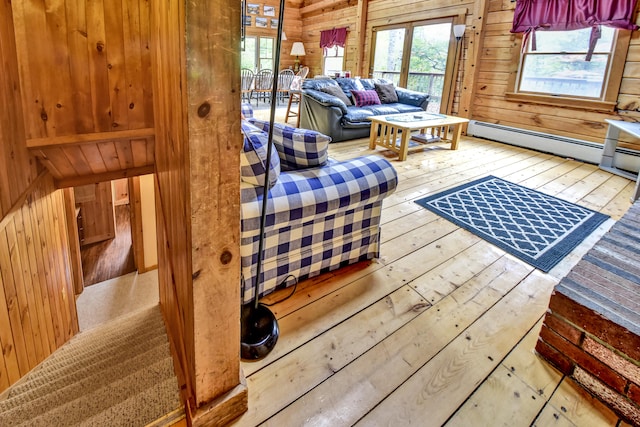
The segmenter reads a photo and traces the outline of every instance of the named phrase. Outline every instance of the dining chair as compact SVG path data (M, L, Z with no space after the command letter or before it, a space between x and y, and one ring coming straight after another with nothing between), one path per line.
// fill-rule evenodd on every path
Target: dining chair
M254 87L253 92L256 93L256 104L257 106L260 96L266 102L267 99L270 99L268 95L271 92L273 84L273 74L272 70L264 69L259 71L255 74L254 81Z
M305 67L301 67L296 75L300 77L301 79L305 79L307 76L309 72L309 67L307 66L303 66Z
M289 96L289 91L293 80L296 74L290 69L286 69L279 72L278 78L278 100L282 100L285 95Z
M303 79L297 74L292 80L292 82L290 86L288 104L285 119L285 123L288 123L289 118L297 118L296 127L299 127L300 119L301 87ZM291 107L297 104L297 110Z
M254 79L254 74L252 70L245 68L241 68L241 96L243 100L248 99L249 103L250 102L252 95Z

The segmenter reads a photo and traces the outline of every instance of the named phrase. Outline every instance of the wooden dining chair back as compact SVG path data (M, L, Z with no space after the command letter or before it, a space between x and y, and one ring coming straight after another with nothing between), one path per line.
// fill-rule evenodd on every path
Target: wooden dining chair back
M286 96L288 96L291 85L295 76L295 74L291 69L281 70L278 76L278 101L282 100Z
M305 79L307 76L309 72L309 67L307 66L303 66L305 67L301 67L296 75L300 77L301 79Z
M253 88L254 78L254 74L252 70L243 68L241 70L241 95L243 102L246 98L250 103Z
M265 69L259 71L254 78L254 90L252 92L256 94L257 105L260 97L265 101L270 100L270 93L272 89L273 85L273 74L272 70Z

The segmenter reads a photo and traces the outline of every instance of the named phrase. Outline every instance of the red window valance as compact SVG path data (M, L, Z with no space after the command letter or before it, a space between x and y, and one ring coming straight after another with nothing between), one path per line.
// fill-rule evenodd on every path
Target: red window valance
M535 31L539 30L556 31L564 31L588 28L592 28L590 43L590 49L587 60L589 59L597 41L600 36L599 26L603 25L620 29L635 30L639 28L632 21L637 0L517 0L511 33L525 33L525 38L532 34L532 50L535 50Z
M320 40L320 47L324 49L336 46L345 47L346 38L347 34L347 27L343 28L336 28L329 30L325 30L321 31Z

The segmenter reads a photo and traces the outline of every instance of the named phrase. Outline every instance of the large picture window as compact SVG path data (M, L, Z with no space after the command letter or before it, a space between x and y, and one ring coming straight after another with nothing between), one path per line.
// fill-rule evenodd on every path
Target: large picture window
M537 31L535 35L536 49L532 47L533 37L525 38L523 50L517 52L518 72L512 76L513 93L507 93L507 99L536 102L558 105L567 105L600 110L610 110L614 108L622 76L624 61L629 41L629 31L602 26L601 33L589 61L586 60L589 52L590 28L568 31Z
M611 60L613 43L616 30L608 27L602 27L601 36L597 43L590 61L585 60L588 51L590 28L571 31L537 32L537 48L534 52L531 48L532 37L528 42L522 59L518 92L542 93L547 94L601 99L607 82L608 75L607 70Z

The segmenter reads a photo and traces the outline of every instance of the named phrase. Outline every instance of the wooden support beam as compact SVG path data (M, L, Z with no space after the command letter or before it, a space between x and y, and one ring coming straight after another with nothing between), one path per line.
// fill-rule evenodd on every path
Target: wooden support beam
M479 64L482 48L483 36L483 31L486 19L489 2L486 0L479 0L474 3L473 15L471 17L471 22L467 22L467 30L463 39L462 54L462 59L464 68L463 75L463 79L460 89L461 93L457 113L460 117L470 118L472 113L472 105L475 98L477 73L479 67L475 66ZM466 52L466 56L464 43L465 39L467 41ZM466 125L463 130L466 135Z
M78 134L45 138L36 138L27 140L27 148L33 148L70 145L76 145L88 143L95 143L116 141L136 139L142 139L155 136L155 128L143 128L141 129L136 129L108 132L101 132L85 134Z
M318 2L310 5L300 8L300 14L303 15L311 13L326 8L331 8L334 10L339 8L348 7L348 2L338 2L338 3L334 0L322 0Z
M155 172L155 167L152 163L151 165L141 166L143 167L132 168L115 171L107 172L100 174L94 174L61 179L55 181L56 188L63 188L72 187L108 181L142 175L151 174Z
M355 36L357 49L356 52L357 52L355 72L356 75L365 76L364 63L365 46L367 22L368 4L369 0L358 0L356 20L356 32Z

